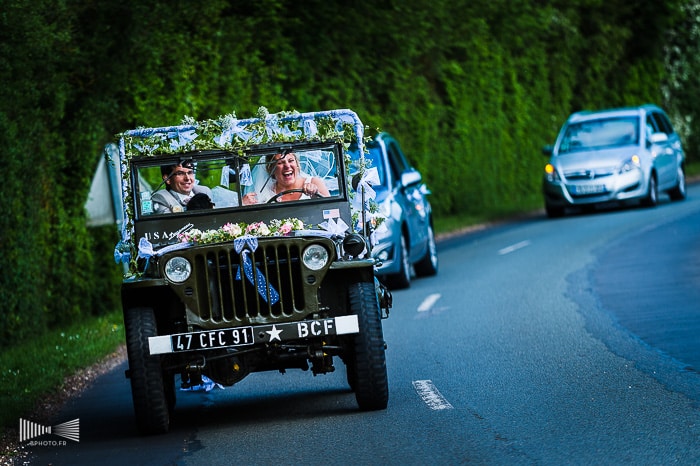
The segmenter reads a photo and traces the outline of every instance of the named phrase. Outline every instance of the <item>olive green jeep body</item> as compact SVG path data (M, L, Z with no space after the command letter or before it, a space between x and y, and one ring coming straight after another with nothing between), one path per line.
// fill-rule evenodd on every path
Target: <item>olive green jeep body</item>
M378 221L370 211L361 179L363 166L351 166L345 154L349 143L363 145L363 126L355 114L347 109L326 112L279 114L239 120L232 116L164 128L143 128L119 134L120 167L123 207L122 238L115 251L115 259L123 264L125 275L121 291L126 333L130 378L137 425L143 433L167 432L179 388L202 387L205 381L230 387L252 372L310 369L316 375L334 371L334 361L341 360L346 365L347 379L362 410L385 409L389 397L381 319L388 316L392 296L375 277L370 227ZM271 180L269 167L276 153L295 152L304 175L324 180L330 196L302 196L297 200L282 203L280 198L246 206L244 194L262 191ZM167 179L160 167L175 165L191 167L199 186L208 193L210 204L201 209L186 205L160 213L155 202Z

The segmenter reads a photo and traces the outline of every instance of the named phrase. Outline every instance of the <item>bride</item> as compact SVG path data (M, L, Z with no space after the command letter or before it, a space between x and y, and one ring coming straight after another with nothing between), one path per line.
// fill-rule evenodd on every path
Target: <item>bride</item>
M309 199L313 197L329 197L330 193L323 180L318 177L302 176L298 157L295 152L285 151L272 156L272 161L267 164L266 168L269 176L265 184L259 193L254 192L246 194L243 198L243 203L247 205L259 203L265 203L274 198L274 202L280 202L304 199Z

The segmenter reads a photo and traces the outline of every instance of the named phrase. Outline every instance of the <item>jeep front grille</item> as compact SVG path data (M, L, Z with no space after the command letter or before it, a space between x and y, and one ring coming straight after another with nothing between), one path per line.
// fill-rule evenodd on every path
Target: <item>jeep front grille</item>
M187 250L183 255L189 259L193 267L191 278L181 286L172 285L191 311L198 315L196 324L204 327L237 324L267 323L287 320L316 311L318 307L317 292L325 270L314 273L304 267L301 260L301 253L306 241L287 239L283 241L261 241L256 251L238 253L230 243ZM311 274L317 275L308 283L303 283Z

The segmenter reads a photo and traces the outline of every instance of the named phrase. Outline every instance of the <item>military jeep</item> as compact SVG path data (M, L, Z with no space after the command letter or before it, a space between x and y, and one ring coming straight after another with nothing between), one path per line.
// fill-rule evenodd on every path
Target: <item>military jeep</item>
M123 208L122 237L115 250L115 260L124 267L122 299L128 357L128 369L138 430L147 434L168 432L178 388L201 387L206 381L231 387L252 372L310 369L314 375L333 372L336 358L345 363L348 383L361 410L385 409L389 398L382 321L388 316L392 297L375 277L375 261L371 256L373 227L382 220L372 210L364 174L372 168L353 162L345 155L351 143L363 148L364 127L354 111L342 110L308 113L289 112L270 115L263 108L256 117L241 120L232 115L199 122L186 119L180 126L135 129L118 135ZM309 195L294 189L251 204L251 194L259 195L274 182L272 166L277 154L295 154L301 176L321 182L328 189ZM194 176L197 195L182 204L176 198L166 210L162 201L175 176Z

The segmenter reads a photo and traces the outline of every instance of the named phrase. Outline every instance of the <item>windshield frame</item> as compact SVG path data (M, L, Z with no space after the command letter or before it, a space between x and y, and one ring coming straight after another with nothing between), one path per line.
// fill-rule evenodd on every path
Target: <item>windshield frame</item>
M156 212L151 199L156 192L166 190L165 175L160 174L160 167L192 163L194 172L196 186L205 186L212 193L213 209L217 212L233 212L243 210L262 210L280 206L281 202L264 202L246 205L243 201L243 196L252 191L260 191L260 186L246 185L241 182L246 172L252 184L269 177L264 165L267 158L286 150L292 150L298 155L302 168L302 176L310 176L323 175L323 181L329 184L330 197L324 198L317 197L286 201L284 207L291 207L300 203L348 200L346 175L344 169L342 144L335 142L313 142L309 143L259 145L248 149L240 155L230 151L196 151L164 156L135 158L131 160L131 184L134 188L132 203L135 221L175 216L203 215L211 212L205 210L187 210L185 205L181 210L172 212ZM230 175L227 187L225 183L225 169L229 169ZM256 172L264 172L264 177L256 175ZM322 165L325 169L313 169ZM318 161L319 156L324 162Z

